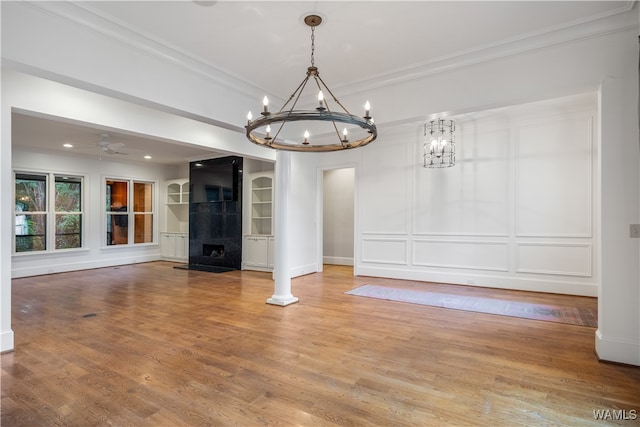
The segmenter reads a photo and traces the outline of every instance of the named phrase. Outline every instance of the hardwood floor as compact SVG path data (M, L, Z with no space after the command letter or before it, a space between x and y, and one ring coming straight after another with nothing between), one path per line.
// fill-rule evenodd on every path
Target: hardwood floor
M375 426L475 425L511 426L524 425L638 425L640 417L640 368L598 362L594 350L594 328L460 311L345 295L346 291L366 283L418 288L555 304L596 305L595 299L351 276L350 267L326 266L325 272L293 279L293 293L301 302L285 307L264 304L274 291L270 273L244 271L219 274L174 269L169 262L142 264L13 280L13 327L16 338L16 351L2 355L1 426L116 426L305 425ZM595 420L594 410L611 411L607 414L627 420Z

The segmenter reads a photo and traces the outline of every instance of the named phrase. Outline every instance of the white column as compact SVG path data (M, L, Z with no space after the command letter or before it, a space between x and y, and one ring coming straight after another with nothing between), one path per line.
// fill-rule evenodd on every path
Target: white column
M291 183L291 152L279 150L276 154L275 175L275 192L274 233L275 243L274 266L274 294L266 302L270 304L285 306L297 302L298 298L291 295L290 243L288 222L289 214L289 199Z

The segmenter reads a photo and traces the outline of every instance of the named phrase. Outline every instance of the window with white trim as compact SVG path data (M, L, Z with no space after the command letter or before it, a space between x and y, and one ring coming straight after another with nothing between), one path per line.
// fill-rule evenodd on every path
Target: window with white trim
M105 183L106 207L106 245L123 245L153 243L154 239L155 205L154 196L154 182L121 179L114 179L106 178Z
M53 251L82 248L83 243L83 177L79 176L50 173L28 172L15 172L14 177L14 192L15 196L14 221L14 253Z

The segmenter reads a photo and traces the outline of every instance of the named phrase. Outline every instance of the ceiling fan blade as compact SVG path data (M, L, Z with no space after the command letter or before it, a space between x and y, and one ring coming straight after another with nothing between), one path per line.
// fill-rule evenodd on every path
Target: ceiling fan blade
M114 150L109 147L107 147L105 151L110 154L124 155L128 155L129 153L121 151Z
M118 143L108 143L107 145L108 149L116 151L118 151L118 149L122 148L126 145L125 144L121 142L116 142Z

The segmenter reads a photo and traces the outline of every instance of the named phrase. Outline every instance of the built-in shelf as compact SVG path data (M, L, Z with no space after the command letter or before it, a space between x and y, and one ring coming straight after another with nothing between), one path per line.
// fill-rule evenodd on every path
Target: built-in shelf
M163 231L160 234L160 242L162 255L165 259L186 261L188 257L189 208L189 179L176 179L165 182L166 194L165 212L166 224Z
M177 180L167 181L167 204L189 204L189 181L185 179L181 179Z
M273 172L261 172L251 175L251 235L272 235L273 215Z
M273 269L273 252L274 244L273 231L274 191L273 187L274 177L272 171L254 173L250 175L250 212L251 234L244 237L243 244L243 268L251 270L270 271Z

